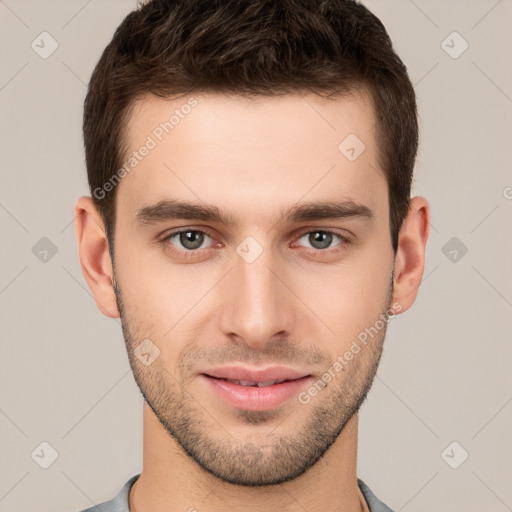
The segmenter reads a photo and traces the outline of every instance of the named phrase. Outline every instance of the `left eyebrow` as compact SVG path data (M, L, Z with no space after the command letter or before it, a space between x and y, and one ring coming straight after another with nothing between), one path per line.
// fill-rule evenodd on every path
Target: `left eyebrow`
M214 222L231 227L235 225L234 217L227 213L222 212L215 206L168 199L136 210L135 219L139 225L153 224L174 219L184 219L205 222ZM341 201L312 202L295 206L281 216L290 223L299 223L307 221L352 218L360 218L370 221L374 221L374 214L368 206L348 200Z
M307 221L350 218L362 218L373 222L374 216L372 211L368 206L348 200L339 202L332 202L334 201L315 203L307 203L299 206L293 207L285 217L289 222L296 223Z

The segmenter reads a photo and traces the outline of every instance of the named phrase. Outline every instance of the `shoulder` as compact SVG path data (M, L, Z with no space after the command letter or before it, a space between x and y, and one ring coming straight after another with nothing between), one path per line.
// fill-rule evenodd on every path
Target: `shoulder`
M366 483L362 480L358 478L357 481L360 489L368 505L370 512L395 512L375 496L375 495Z
M78 512L129 512L129 493L132 486L140 475L140 473L130 478L123 486L116 496L112 500L104 502Z

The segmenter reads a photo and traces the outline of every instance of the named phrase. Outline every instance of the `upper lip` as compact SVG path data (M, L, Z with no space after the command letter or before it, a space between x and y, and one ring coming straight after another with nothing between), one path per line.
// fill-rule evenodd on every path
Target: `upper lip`
M311 375L305 372L284 367L271 367L264 369L256 369L246 368L239 366L225 366L207 370L201 373L217 378L253 382L264 382L277 381L294 380Z

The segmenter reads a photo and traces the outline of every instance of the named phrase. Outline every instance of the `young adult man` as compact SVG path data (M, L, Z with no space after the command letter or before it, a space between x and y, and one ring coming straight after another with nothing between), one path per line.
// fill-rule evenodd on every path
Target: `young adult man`
M120 317L131 368L144 399L144 456L142 472L130 479L114 499L88 511L174 512L338 510L348 512L391 510L376 497L356 472L358 412L371 386L378 367L388 322L413 304L422 278L429 227L429 205L423 197L409 197L418 140L416 104L412 84L380 21L362 5L352 0L221 1L153 0L138 7L121 24L93 72L85 104L84 135L88 176L92 197L81 197L76 204L76 230L82 271L103 315Z

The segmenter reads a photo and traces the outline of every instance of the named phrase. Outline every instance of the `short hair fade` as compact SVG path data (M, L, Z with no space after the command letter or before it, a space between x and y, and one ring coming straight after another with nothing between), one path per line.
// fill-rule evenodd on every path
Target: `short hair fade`
M99 198L93 191L103 187L122 165L126 149L125 130L130 110L136 100L149 93L162 98L196 91L265 96L312 92L327 98L341 96L362 88L368 91L376 118L380 165L388 185L390 211L389 224L393 251L397 251L399 230L409 208L413 170L418 146L418 128L416 96L405 66L394 50L389 36L380 20L358 1L352 0L149 0L127 15L104 50L92 74L84 104L83 131L88 182L94 201L104 220L112 252L115 224L116 186Z

